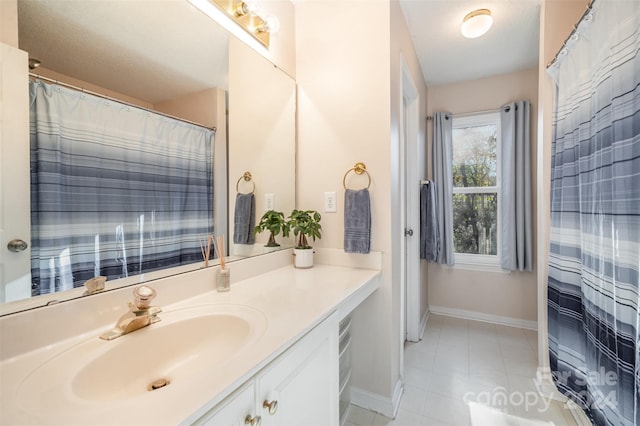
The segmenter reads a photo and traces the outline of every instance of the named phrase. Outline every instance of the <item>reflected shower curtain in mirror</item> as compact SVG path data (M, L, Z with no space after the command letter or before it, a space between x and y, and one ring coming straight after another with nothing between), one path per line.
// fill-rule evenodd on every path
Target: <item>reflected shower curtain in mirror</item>
M640 238L640 50L640 2L596 0L591 11L577 27L577 36L568 41L566 51L548 71L555 83L555 103L552 152L551 220L548 288L548 317L550 366L557 388L581 406L596 425L640 425L640 314L639 310Z
M32 241L32 295L37 295L79 287L89 278L102 275L115 279L202 260L199 240L213 231L213 131L141 109L38 80L30 82L31 203Z

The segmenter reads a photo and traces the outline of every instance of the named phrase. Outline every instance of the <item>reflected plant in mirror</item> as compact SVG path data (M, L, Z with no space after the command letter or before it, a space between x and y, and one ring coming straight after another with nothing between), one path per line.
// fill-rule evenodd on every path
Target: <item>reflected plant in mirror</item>
M10 105L23 105L32 130L23 134L22 147L31 146L31 156L16 152L2 157L0 165L17 178L11 184L20 190L7 191L7 182L0 187L3 202L11 204L16 194L30 194L31 212L23 211L18 222L4 224L30 245L5 261L0 273L1 315L83 296L85 282L97 276L108 276L105 291L197 269L203 264L199 239L208 233L227 234L232 227L233 207L226 202L233 188L228 175L235 176L237 170L252 170L258 178L256 192L258 214L265 212L264 193L276 194L280 209L292 209L295 204L295 83L292 78L235 38L186 1L145 2L18 0L18 47L42 65L31 71L31 84L20 99L2 98ZM65 95L74 103L76 115L45 110L45 102L58 109L62 102L52 100ZM291 167L270 168L263 149L268 149ZM228 248L230 262L239 256L261 254L262 250L236 254ZM25 64L23 71L25 78L31 70Z
M254 235L265 231L269 231L269 238L267 244L264 246L271 248L281 246L276 241L276 236L282 233L283 237L288 237L290 230L289 223L286 221L283 213L269 209L262 217L259 223L254 229Z

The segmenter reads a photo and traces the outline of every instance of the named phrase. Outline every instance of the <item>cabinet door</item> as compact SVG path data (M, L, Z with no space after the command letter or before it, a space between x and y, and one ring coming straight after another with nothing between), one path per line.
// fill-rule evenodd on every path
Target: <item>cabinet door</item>
M339 421L338 402L338 325L335 313L306 335L279 358L263 370L256 380L258 413L262 417L263 425L303 426L308 425L337 425Z
M256 417L255 407L255 386L253 381L251 381L243 386L228 397L209 412L193 423L194 425L223 426L245 426L245 421L248 415L251 420ZM256 425L260 423L256 419Z

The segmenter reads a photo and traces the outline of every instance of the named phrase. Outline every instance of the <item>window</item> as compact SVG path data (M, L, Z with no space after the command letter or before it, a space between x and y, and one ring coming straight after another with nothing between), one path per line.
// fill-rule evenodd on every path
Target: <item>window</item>
M500 241L499 211L500 203L500 116L498 112L453 118L452 142L454 255L456 264L499 267Z

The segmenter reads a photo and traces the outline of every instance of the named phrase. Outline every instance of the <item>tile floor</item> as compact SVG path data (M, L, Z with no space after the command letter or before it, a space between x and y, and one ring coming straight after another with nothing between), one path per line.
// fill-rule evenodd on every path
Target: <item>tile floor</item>
M534 384L537 362L537 333L533 331L444 316L430 315L422 341L415 343L406 343L405 348L404 379L405 385L404 393L396 420L391 420L381 415L352 405L345 426L381 426L392 425L415 426L430 425L497 426L501 425L550 426L576 425L571 413L560 403L540 397Z

